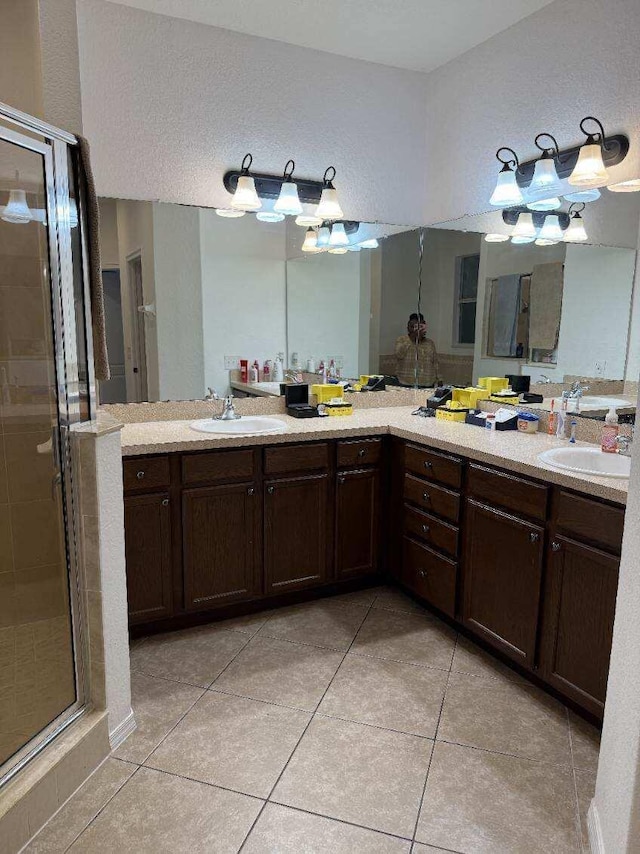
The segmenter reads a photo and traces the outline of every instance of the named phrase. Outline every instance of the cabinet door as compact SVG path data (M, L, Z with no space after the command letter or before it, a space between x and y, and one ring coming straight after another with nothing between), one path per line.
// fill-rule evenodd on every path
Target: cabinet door
M544 529L467 498L464 561L464 594L463 621L471 629L515 660L530 667L534 665L539 608L540 604L544 541Z
M183 553L185 604L186 610L199 610L212 608L231 602L251 598L260 592L259 496L254 484L236 484L186 490L183 493Z
M328 516L329 503L328 496L329 478L328 473L296 478L266 481L265 486L265 575L266 593L272 593L316 585L327 580L330 563L330 528Z
M171 544L169 496L165 493L129 496L124 498L125 522L125 546L129 623L134 624L171 616L173 611L171 573Z
M557 535L550 545L544 614L541 667L543 676L549 683L600 718L603 713L611 648L619 569L619 559L596 549Z
M336 574L340 578L369 574L378 570L378 532L380 527L379 508L380 475L378 468L337 473L336 509Z

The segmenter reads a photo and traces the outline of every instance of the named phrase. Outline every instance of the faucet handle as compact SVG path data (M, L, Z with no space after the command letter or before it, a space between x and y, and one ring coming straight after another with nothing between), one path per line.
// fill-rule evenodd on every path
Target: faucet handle
M217 392L214 388L210 387L208 387L208 393L205 398L205 400L210 401L214 401L219 400L219 396Z

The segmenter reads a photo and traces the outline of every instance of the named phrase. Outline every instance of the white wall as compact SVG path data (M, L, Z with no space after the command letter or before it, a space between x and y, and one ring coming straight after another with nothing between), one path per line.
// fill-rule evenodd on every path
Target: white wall
M640 371L640 265L638 262L638 256L636 253L636 266L634 276L634 286L632 300L632 308L629 328L627 361L625 379L632 382L637 382ZM640 248L640 233L638 239L638 245Z
M227 206L229 197L220 180L227 168L238 167L246 151L254 153L254 169L280 175L288 158L294 157L300 175L321 178L327 166L334 164L343 207L347 217L395 222L421 222L426 189L424 184L425 140L424 75L336 56L146 12L98 0L78 0L78 14L84 131L92 143L93 164L99 195L210 205Z
M417 311L418 297L419 232L415 230L391 236L380 243L381 261L380 336L380 355L393 354L396 339L400 336L406 334L407 322L410 314Z
M117 201L113 199L99 199L100 231L100 245L101 261L103 269L108 267L112 268L120 266L118 239Z
M202 282L202 306L205 385L214 387L221 394L227 390L229 378L224 363L224 355L253 360L257 358L262 366L266 359L274 359L278 352L286 352L285 229L282 224L261 223L249 215L240 220L220 218L212 211L199 211Z

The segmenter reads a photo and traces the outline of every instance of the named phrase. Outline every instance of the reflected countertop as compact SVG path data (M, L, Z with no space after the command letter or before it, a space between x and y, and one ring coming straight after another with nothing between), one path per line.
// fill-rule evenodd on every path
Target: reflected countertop
M284 414L269 416L283 421L288 429L284 433L259 436L222 436L199 433L191 429L189 421L152 421L124 424L122 431L122 456L129 456L261 445L388 434L427 445L439 450L464 456L472 460L485 463L622 504L626 503L628 480L597 477L553 469L538 461L539 453L567 442L542 434L523 434L516 431L494 432L475 426L412 415L413 407L392 407L357 409L349 416L303 419L296 419ZM579 445L595 447L581 441Z

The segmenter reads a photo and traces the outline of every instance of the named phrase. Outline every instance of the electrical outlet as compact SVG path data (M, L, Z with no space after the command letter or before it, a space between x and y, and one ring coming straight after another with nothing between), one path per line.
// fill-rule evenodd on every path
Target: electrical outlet
M233 370L239 368L239 357L234 356L224 355L224 370Z
M595 364L595 376L601 378L605 378L606 365L606 361L596 361Z

